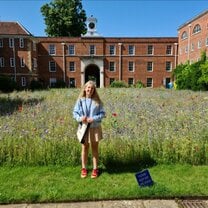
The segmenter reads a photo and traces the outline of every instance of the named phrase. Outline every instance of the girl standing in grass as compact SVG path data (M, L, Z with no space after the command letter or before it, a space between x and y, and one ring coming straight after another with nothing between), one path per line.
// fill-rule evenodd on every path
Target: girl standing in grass
M89 146L91 146L92 154L93 169L92 171L91 178L97 178L99 174L98 167L98 156L99 158L98 146L99 142L102 138L102 133L101 122L102 120L105 116L105 111L104 111L102 102L97 92L95 83L92 81L88 81L82 88L77 101L74 107L73 113L73 117L75 118L77 122L81 122L90 123L90 127L87 133L84 138L84 143L82 144L81 161L82 165L81 174L81 178L86 178L88 173L87 168L87 160L88 158Z

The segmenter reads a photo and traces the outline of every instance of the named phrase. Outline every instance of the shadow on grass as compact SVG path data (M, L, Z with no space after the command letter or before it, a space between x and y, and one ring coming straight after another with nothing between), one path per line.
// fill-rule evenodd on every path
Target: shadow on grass
M105 168L104 172L105 171L109 173L109 174L120 173L130 172L131 173L135 173L147 168L152 167L156 165L156 161L150 158L146 159L140 160L120 161L122 160L116 160L110 159L112 160L106 160L103 164Z
M14 113L16 111L20 111L22 110L22 106L33 106L37 105L44 100L44 98L38 99L34 98L24 99L19 97L15 98L10 98L9 96L7 97L0 97L0 116L10 115Z

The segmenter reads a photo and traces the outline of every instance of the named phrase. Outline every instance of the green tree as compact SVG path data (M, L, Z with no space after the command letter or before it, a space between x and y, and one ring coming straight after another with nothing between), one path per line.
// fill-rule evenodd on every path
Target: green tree
M175 82L177 89L181 89L200 90L208 90L208 62L206 58L206 53L204 50L201 54L201 58L199 61L192 64L189 63L189 62L185 64L181 64L177 66L173 73L173 75L176 81Z
M87 30L85 20L86 22L86 15L85 11L82 7L82 3L81 0L55 0L51 2L46 4L41 7L41 12L44 17L44 22L45 20L46 27L45 31L48 36L53 37L58 37L62 36L69 37L78 37L82 35L80 34L85 34Z

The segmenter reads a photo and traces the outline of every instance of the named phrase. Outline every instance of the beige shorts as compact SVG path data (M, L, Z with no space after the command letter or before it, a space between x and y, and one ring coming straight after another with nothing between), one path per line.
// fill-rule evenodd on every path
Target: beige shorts
M85 141L88 141L88 143L94 142L98 142L103 138L102 135L102 130L101 126L100 126L93 128L89 128L89 129L86 135L85 136Z

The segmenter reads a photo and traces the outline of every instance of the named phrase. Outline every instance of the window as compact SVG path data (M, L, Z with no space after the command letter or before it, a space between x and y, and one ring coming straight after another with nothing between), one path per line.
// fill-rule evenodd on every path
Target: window
M24 48L24 39L23 38L19 38L19 46L20 48Z
M131 72L135 71L134 70L134 62L133 61L129 61L128 64L128 70Z
M188 38L188 35L186 31L185 30L182 34L181 39L183 40Z
M69 78L69 87L74 88L76 86L75 79L76 78Z
M50 61L49 64L49 71L52 72L56 72L56 63L54 61Z
M171 55L172 53L172 46L171 45L167 45L166 50L166 55Z
M168 71L168 72L172 70L172 63L169 61L167 61L166 64L166 71Z
M153 62L147 62L147 71L149 72L153 71Z
M199 33L201 30L201 28L199 24L195 25L195 26L193 30L193 34Z
M9 38L9 47L12 48L14 47L14 38Z
M116 54L115 51L115 46L114 45L110 45L109 48L109 54L111 55L115 55Z
M95 55L95 45L90 45L90 52L89 50L90 55Z
M5 66L4 59L3 57L0 57L0 68L3 68Z
M75 62L69 62L69 70L70 72L74 72L75 70Z
M20 65L21 67L25 67L25 62L24 58L20 58Z
M26 86L26 78L25 77L21 77L21 84L23 87Z
M128 51L129 55L134 55L135 53L135 49L134 45L129 45L128 47Z
M110 86L115 80L115 78L110 78Z
M73 45L69 45L68 48L68 54L71 55L75 55L75 46Z
M186 46L185 49L185 53L188 53L188 46Z
M192 43L191 46L191 51L194 51L194 43Z
M147 78L147 82L146 86L149 87L153 87L153 79L151 78Z
M50 44L49 47L49 54L51 55L55 55L56 53L56 48L54 44Z
M129 86L134 85L134 78L128 78L128 84Z
M0 39L0 48L3 48L3 39Z
M35 41L33 41L33 51L36 51L37 50L37 46Z
M205 43L206 46L208 46L208 38L207 36Z
M49 83L50 81L49 85L50 83L50 87L56 87L56 82L57 82L56 78L50 78Z
M15 62L14 58L10 58L10 67L14 67L15 66Z
M198 42L198 48L201 48L202 43L200 39Z
M147 54L149 55L153 55L153 45L148 45L148 49Z
M36 70L37 68L37 59L35 58L33 58L33 69Z
M115 70L115 62L109 62L109 71L114 72Z

